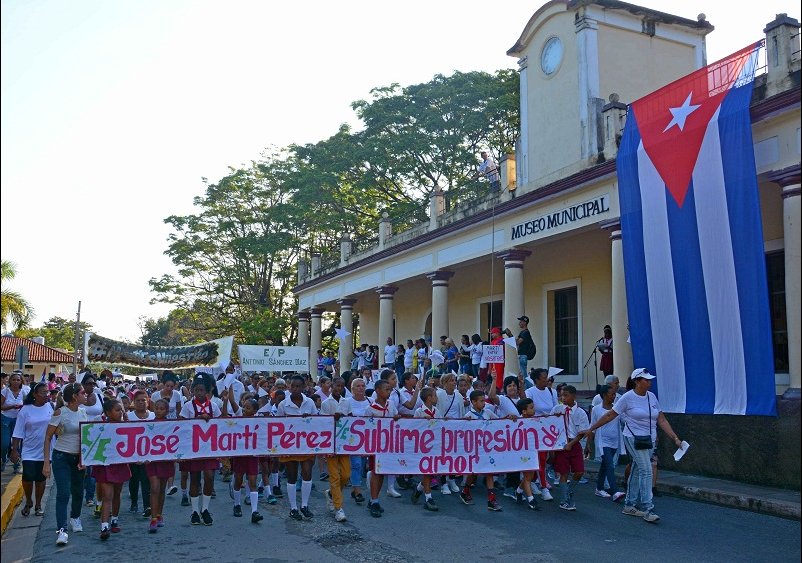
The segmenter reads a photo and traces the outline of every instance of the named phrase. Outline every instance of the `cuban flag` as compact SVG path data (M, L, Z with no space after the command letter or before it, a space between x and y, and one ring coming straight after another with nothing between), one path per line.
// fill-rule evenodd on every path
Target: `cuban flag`
M662 408L667 412L701 414L776 415L773 351L759 196L754 158L749 107L760 42L680 79L631 104L617 161L625 274L631 342L635 366L650 368L658 377L654 381Z

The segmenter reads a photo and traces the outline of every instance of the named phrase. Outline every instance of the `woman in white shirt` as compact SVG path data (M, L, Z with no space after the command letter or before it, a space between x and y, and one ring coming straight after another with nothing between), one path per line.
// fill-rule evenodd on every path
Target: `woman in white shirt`
M471 359L471 371L470 375L475 378L479 376L480 365L482 361L483 351L483 345L482 340L479 334L472 334L471 339L470 353Z
M53 473L56 484L56 499L57 545L67 545L68 537L66 530L68 505L71 497L70 522L73 532L83 531L80 518L83 498L83 483L85 471L80 463L80 423L88 420L82 405L86 402L86 392L81 384L73 383L64 387L62 394L65 405L55 411L49 423L43 444L43 466L42 473L46 479ZM52 467L50 444L54 435L59 436L52 453Z
M621 427L618 421L611 421L590 435L587 446L588 453L593 446L594 457L602 462L598 474L595 495L604 498L611 498L614 502L619 500L625 493L618 491L615 474L615 469L619 455L625 453L621 431ZM593 407L591 414L591 424L593 424L614 407L614 400L617 396L615 386L603 385L598 392L603 402ZM604 488L605 480L609 487L609 492Z
M178 415L181 411L183 400L181 392L176 389L178 383L178 379L171 371L167 370L162 376L163 386L161 390L153 393L151 397L151 402L154 403L160 399L164 399L169 402L168 419L177 419Z
M2 470L5 471L5 467L18 413L22 407L25 398L28 392L24 388L22 382L22 375L19 370L15 370L9 378L9 385L3 388L0 394L0 406L2 425L2 436L0 436ZM14 474L19 473L19 462L14 463Z
M38 517L44 514L41 506L41 502L47 481L42 473L44 439L53 411L50 401L47 383L41 382L36 384L26 398L23 408L19 411L11 445L10 458L12 462L17 463L22 462L22 483L26 501L21 514L28 517L33 506L33 490L35 484L35 513Z

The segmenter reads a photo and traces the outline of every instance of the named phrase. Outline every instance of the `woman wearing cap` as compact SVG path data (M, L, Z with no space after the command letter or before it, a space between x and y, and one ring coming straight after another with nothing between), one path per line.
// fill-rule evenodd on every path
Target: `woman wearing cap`
M653 512L652 475L651 454L653 453L658 424L678 448L682 442L673 430L661 409L655 395L649 391L654 375L644 368L639 368L632 372L631 379L634 383L634 389L625 393L611 409L590 427L586 434L590 434L620 415L625 417L623 435L625 448L632 460L632 469L627 485L624 514L642 517L646 522L655 523L661 518Z

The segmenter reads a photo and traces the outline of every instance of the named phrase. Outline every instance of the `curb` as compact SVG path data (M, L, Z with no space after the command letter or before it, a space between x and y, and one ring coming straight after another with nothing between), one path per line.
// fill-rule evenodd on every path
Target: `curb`
M2 512L0 515L0 534L4 533L13 516L15 509L20 503L23 497L22 479L22 475L16 475L11 479L2 495Z
M750 496L717 489L712 487L706 488L668 483L658 481L655 488L659 493L668 495L730 508L734 508L798 521L802 520L802 504L764 497ZM598 475L598 468L586 466L585 476L592 480ZM621 485L626 487L620 475L617 475Z

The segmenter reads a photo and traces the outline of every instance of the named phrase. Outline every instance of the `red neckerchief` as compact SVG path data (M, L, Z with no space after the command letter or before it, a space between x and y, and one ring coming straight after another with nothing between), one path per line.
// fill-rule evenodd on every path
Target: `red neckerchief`
M371 403L371 408L382 413L382 416L386 415L386 414L389 409L389 400L385 407L383 407L376 402Z
M431 418L435 418L436 412L435 408L430 411L429 409L424 409L424 413L431 417Z
M193 399L193 403L195 410L196 417L205 414L212 415L211 402L208 398L202 403L198 403L197 399Z

